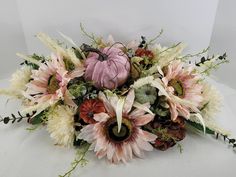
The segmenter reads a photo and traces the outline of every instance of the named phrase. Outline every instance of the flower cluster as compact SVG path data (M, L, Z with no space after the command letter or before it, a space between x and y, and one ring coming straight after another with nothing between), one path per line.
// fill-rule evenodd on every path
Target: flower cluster
M28 56L17 54L24 59L22 68L13 74L10 88L0 90L0 94L6 94L22 100L23 110L19 112L19 119L27 118L29 123L36 127L45 126L48 132L56 145L68 147L74 146L81 147L88 143L87 149L94 151L98 158L107 158L111 163L127 162L136 157L143 157L145 151L151 151L155 148L161 150L165 150L177 144L186 137L186 124L206 133L227 136L227 132L219 128L214 121L215 112L220 108L220 96L216 89L206 82L206 76L221 63L227 62L226 55L209 57L203 57L207 50L194 55L182 55L183 46L180 42L168 48L155 43L159 36L148 41L143 35L140 42L132 41L127 44L115 42L111 36L106 40L90 35L82 29L82 30L92 41L91 45L83 44L79 46L68 37L61 33L62 37L71 43L71 47L65 46L42 32L36 36L48 47L52 50L52 54L45 57L34 54ZM13 114L13 118L6 117L0 120L7 124L11 119L18 120ZM199 62L191 63L191 57L201 57Z

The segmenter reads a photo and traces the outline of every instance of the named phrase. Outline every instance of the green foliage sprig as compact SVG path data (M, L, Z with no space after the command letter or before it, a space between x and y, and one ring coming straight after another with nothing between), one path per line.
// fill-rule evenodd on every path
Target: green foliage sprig
M44 56L40 56L34 53L34 54L30 56L32 58L36 60L42 62L40 63L44 63L46 60L46 58ZM38 69L39 67L39 66L26 60L19 65L26 65L30 66L34 69Z
M235 151L236 149L236 139L232 138L229 138L228 135L223 134L210 129L211 128L206 127L205 133L208 134L217 136L216 137L216 139L219 139L219 137L223 137L223 139L226 143L226 140L229 144L230 145L232 146ZM190 126L202 132L204 131L203 128L203 126L201 124L189 121L186 122L190 125L192 125Z
M21 122L23 119L27 119L28 124L29 123L31 119L35 114L36 113L35 111L31 113L33 114L31 114L27 113L27 114L23 116L18 110L18 113L17 114L19 115L11 114L11 116L1 117L0 122L4 122L2 123L7 124L10 122L13 123L17 122Z
M227 59L227 55L225 52L223 55L217 56L217 57L213 55L211 56L206 57L202 57L199 62L198 62L194 64L198 67L204 68L204 70L200 72L202 73L200 74L210 75L211 71L218 69L220 65L225 63L229 63L229 60Z
M81 167L85 167L83 166L87 165L88 161L85 157L89 149L90 146L91 145L86 142L84 142L77 150L75 159L74 160L71 164L71 166L70 170L69 170L63 175L59 175L59 177L70 177L73 171L80 165Z
M226 142L227 141L229 145L231 145L236 151L236 139L232 138L230 138L226 135L218 133L214 133L216 134L216 139L219 139L220 136L223 137L224 142Z
M199 52L194 54L189 54L179 57L176 58L179 59L183 61L186 61L190 58L196 57L200 57L205 54L209 51L210 47L208 47Z

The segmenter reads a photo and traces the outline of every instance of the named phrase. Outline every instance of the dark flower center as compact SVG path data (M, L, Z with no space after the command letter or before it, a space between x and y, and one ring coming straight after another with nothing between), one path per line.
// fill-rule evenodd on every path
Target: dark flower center
M151 95L151 91L149 90L148 89L145 93L147 94L145 95Z
M116 119L111 119L111 121L108 121L107 125L106 126L106 132L109 139L116 142L121 142L126 140L130 137L132 130L132 126L131 122L127 119L123 118L121 128L119 132L118 131L118 125Z
M57 81L56 74L53 75L51 75L48 80L48 84L47 91L49 94L54 94L60 87L60 82L58 79Z
M94 113L92 112L88 112L87 116L90 118L93 118L94 117Z

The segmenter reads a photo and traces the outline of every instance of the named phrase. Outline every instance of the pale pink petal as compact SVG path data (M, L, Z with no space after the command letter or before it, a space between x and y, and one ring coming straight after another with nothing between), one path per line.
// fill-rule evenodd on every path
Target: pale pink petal
M139 135L143 140L147 141L152 142L156 140L157 136L149 132L139 129Z
M133 142L131 145L134 155L140 158L143 158L144 156L143 152L142 152L136 142Z
M138 138L136 139L137 145L138 145L140 149L147 151L152 151L153 150L153 146L149 143L148 142L141 139L142 138Z
M171 115L171 119L174 120L178 117L178 113L177 109L176 104L173 103L169 101L170 111Z
M142 109L134 109L129 115L130 118L134 119L143 115L147 112L146 111ZM142 105L145 106L148 108L150 107L150 104L149 103L146 103Z
M74 102L72 98L73 98L71 94L70 94L68 90L65 92L64 99L65 103L68 105L73 107L77 107L77 106Z
M108 120L110 117L109 115L103 112L97 114L96 115L95 113L93 119L99 122L103 122Z
M115 152L115 147L110 143L109 142L107 149L107 156L108 160L110 160L111 161L113 156Z
M177 106L178 111L180 115L188 119L190 116L190 114L189 109L183 106Z
M72 71L69 75L71 79L72 79L76 77L81 77L84 73L84 68L76 68L76 69Z
M152 119L153 121L154 115L148 114L146 114L142 116L136 118L135 121L136 126L141 126L145 125L151 121Z
M114 154L111 162L115 164L117 164L119 161L115 152Z
M127 143L125 146L126 150L126 154L129 161L130 160L133 158L133 154L132 150L131 145Z
M115 115L115 110L114 109L108 100L103 92L99 92L99 95L98 96L101 101L103 101L103 103L105 107L107 112L111 115Z
M107 143L105 136L104 138L104 135L103 135L99 137L97 137L97 143L94 150L95 152L99 151L103 149L106 149L108 145L108 141Z
M123 151L122 146L116 146L116 151L115 151L118 161L119 161L123 159L124 155Z
M79 139L82 139L89 142L89 143L93 142L93 141L95 138L96 133L95 135L94 131L94 126L95 125L92 124L88 125L83 128L78 136ZM91 136L92 134L92 138Z
M106 154L108 152L105 150L101 150L97 152L96 155L98 158L99 159L103 158Z

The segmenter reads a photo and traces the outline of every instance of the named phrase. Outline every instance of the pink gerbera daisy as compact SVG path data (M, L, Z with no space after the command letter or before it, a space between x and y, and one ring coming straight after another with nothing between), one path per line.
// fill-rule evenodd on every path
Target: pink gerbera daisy
M178 115L185 117L185 118L189 118L191 110L192 111L197 112L199 106L203 99L201 94L202 90L202 86L199 82L200 78L198 74L194 72L192 67L188 67L184 68L184 64L180 61L176 60L177 61L174 61L164 69L165 71L164 77L162 79L163 82L169 95L170 96L168 100L172 119L174 120L176 119Z
M126 162L132 159L134 155L138 157L143 157L143 151L149 151L154 150L152 146L149 142L154 142L157 136L141 129L140 127L146 124L151 121L155 116L151 114L146 114L146 111L139 109L135 109L131 111L133 105L134 99L134 90L130 91L125 100L122 113L122 121L120 131L118 131L119 127L117 121L117 113L119 98L115 95L110 93L105 96L101 91L99 94L99 99L103 101L105 107L107 112L105 112L94 114L94 118L98 123L88 125L83 128L80 133L79 138L85 140L89 143L91 143L91 149L95 150L97 158L102 158L106 156L109 161L113 163L117 163L121 161Z
M67 89L67 85L71 79L75 78L75 74L74 72L67 69L69 65L68 62L66 62L59 56L52 54L51 58L52 59L40 65L38 70L33 70L32 73L32 77L31 75L32 80L27 85L27 89L25 95L26 97L32 101L32 103L45 103L52 104L56 102L61 99L66 101L69 103L67 104L72 104L72 100L70 100ZM82 67L74 69L75 69L76 75L78 77L82 76L84 71Z

